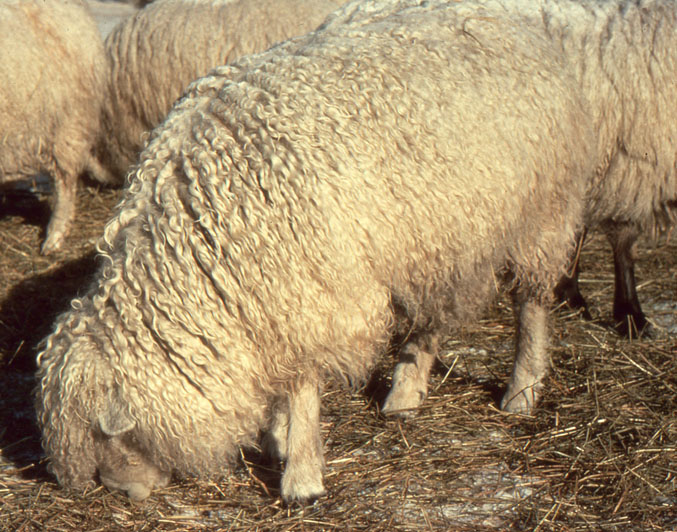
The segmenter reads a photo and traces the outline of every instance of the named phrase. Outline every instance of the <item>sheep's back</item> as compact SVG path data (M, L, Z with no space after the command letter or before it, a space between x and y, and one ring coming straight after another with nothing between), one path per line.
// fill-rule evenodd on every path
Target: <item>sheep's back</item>
M581 2L574 0L536 0L529 2L517 0L467 0L458 4L457 12L482 10L500 16L521 19L535 31L541 32L561 54L563 61L574 77L584 99L596 134L597 163L588 185L586 223L592 227L613 223L631 223L650 233L665 231L677 221L677 151L675 145L677 126L673 97L677 63L677 8L672 0L621 0Z
M120 175L124 175L140 150L145 133L159 124L190 82L206 74L214 67L228 63L246 54L263 51L278 42L314 29L330 11L343 2L336 0L156 0L129 19L119 24L105 40L112 71L111 84L111 99L107 106L105 115L107 134L103 141L110 144L109 164Z

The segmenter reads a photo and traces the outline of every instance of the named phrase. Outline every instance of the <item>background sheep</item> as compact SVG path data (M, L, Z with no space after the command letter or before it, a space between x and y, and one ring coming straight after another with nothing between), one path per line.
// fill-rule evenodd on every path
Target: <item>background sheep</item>
M614 317L620 332L635 335L647 325L636 294L633 268L632 249L637 238L643 231L655 235L674 224L677 204L677 117L672 119L677 108L670 98L675 88L677 57L677 4L667 0L592 0L588 1L542 0L526 3L519 0L470 0L451 7L459 21L472 21L478 18L513 20L515 24L525 24L542 34L558 50L584 97L596 135L597 162L594 171L584 182L587 191L585 217L587 227L603 229L613 247L616 278ZM403 358L396 368L392 389L382 408L387 413L402 413L419 405L427 393L427 381L435 356L425 347L431 340L423 339L420 346L413 343L403 350ZM561 282L558 289L575 303L585 304L577 289L577 265L573 277ZM351 18L360 17L358 6Z
M99 158L121 182L140 151L146 133L159 124L190 82L208 73L213 67L225 64L243 55L263 51L275 43L296 35L304 34L319 25L327 14L341 4L343 0L157 0L117 26L106 39L105 43L112 69L111 94L104 112L105 129L100 143Z
M613 249L615 281L613 316L616 328L622 334L635 337L651 330L638 298L634 273L635 243L642 234L656 236L674 225L677 214L677 160L675 106L668 95L674 90L677 37L677 9L673 1L663 0L634 1L630 0L600 1L543 0L526 4L515 0L492 0L479 3L498 16L522 17L534 28L541 27L548 37L561 46L593 112L600 160L592 181L587 210L587 226L604 231ZM580 268L575 260L571 267L572 275L562 279L557 292L574 308L582 308L586 317L591 318L578 284ZM469 13L477 8L477 3L470 2L461 7Z
M559 1L543 0L526 4L514 0L492 1L487 6L526 18L531 23L540 25L552 40L562 47L592 109L600 158L590 189L587 213L587 226L604 230L614 250L615 286L613 318L622 334L636 335L648 325L636 293L633 266L633 247L638 236L644 233L654 236L674 225L677 209L677 108L672 97L677 77L677 6L670 0ZM585 306L575 276L568 288L568 296L574 306Z
M102 41L94 21L83 2L76 0L8 0L0 4L0 139L0 184L6 184L41 173L49 175L53 186L53 210L42 247L43 254L60 248L74 214L77 178L87 168L100 180L105 180L105 174L90 153L99 129L101 104L104 97L106 65Z
M614 284L613 317L616 330L621 334L630 338L642 336L652 337L655 331L643 311L637 294L634 267L636 257L635 249L638 238L643 234L639 224L625 223L616 223L611 221L605 224L605 233L613 251L614 273ZM555 290L556 297L559 301L564 302L571 308L580 310L583 317L589 320L593 319L590 313L587 302L581 293L579 283L579 278L581 270L579 261L580 251L583 245L588 231L584 230L578 240L578 244L569 269L570 273L563 277Z
M522 304L518 357L508 393L510 410L529 409L547 363L545 320L552 290L565 265L582 212L581 197L592 144L583 109L550 48L525 28L481 18L459 27L450 7L428 5L419 9L406 9L370 24L339 24L217 70L193 84L149 141L118 210L100 243L105 262L94 285L58 321L39 356L37 411L51 468L62 485L80 487L94 480L98 468L104 483L139 498L166 482L169 471L211 476L222 472L239 445L251 444L261 429L270 427L278 455L288 461L280 484L284 500L304 500L323 494L318 386L328 372L353 381L364 378L398 327L424 332L453 327L481 311L506 264L515 274L514 286Z
M633 335L648 331L650 327L637 296L634 272L634 244L641 234L656 235L674 226L677 206L676 153L674 147L675 130L674 107L667 96L672 89L675 73L673 69L676 28L674 2L666 0L635 1L631 0L593 0L581 1L542 0L526 3L516 0L477 0L457 5L459 17L486 16L513 17L543 31L561 49L593 112L600 160L592 181L587 210L587 225L605 233L613 249L615 278L613 315L617 330L622 334ZM353 2L329 17L328 22L374 17L374 13L387 13L398 6L419 4L418 0L383 0L371 2ZM562 279L557 291L572 307L584 309L585 315L590 316L578 286L579 265L573 261L570 271L574 274Z

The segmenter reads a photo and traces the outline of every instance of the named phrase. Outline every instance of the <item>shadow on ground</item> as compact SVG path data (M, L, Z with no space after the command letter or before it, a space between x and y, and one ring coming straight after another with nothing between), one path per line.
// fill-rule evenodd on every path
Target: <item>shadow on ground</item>
M89 284L89 279L95 274L97 262L94 251L85 256L65 263L45 273L29 277L12 287L4 301L0 302L0 352L7 353L2 363L6 371L32 372L35 368L35 357L37 344L50 332L55 319L60 313L68 309L70 301L82 293Z
M45 227L49 220L51 213L49 202L45 199L40 199L39 196L27 190L5 189L0 189L0 221L5 218L14 217L18 217L22 218L24 223L38 226Z
M68 308L70 301L84 290L96 269L95 253L65 263L45 273L27 278L13 287L0 305L0 351L6 355L0 363L0 445L4 465L17 469L24 478L44 478L47 474L43 464L38 463L42 456L39 432L36 423L32 396L35 383L36 356L39 343L51 331L55 318Z

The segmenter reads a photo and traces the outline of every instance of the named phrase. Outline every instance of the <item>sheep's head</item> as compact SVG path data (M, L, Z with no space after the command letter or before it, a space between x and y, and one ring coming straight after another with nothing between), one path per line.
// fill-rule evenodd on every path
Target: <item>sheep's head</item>
M170 478L170 473L156 466L138 441L138 426L116 384L108 359L100 354L100 346L82 331L77 312L63 316L64 323L58 323L56 330L45 342L45 350L38 356L39 370L38 374L39 384L36 391L36 413L43 432L43 446L50 461L49 468L63 487L81 489L94 486L97 476L107 488L125 491L131 499L140 500L146 498L152 489L165 486Z
M170 479L170 473L159 468L150 461L144 454L134 436L135 421L131 417L124 406L118 401L113 400L109 402L106 410L98 417L98 429L95 436L95 444L99 475L101 481L108 489L125 491L131 500L142 500L148 497L152 489L166 486Z

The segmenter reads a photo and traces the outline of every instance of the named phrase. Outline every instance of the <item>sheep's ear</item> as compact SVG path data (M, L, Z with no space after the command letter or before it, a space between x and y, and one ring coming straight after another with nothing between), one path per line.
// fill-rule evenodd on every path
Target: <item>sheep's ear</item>
M127 406L118 398L114 397L109 400L107 406L99 416L98 421L101 429L104 434L111 437L121 435L133 429L136 423L129 414Z

